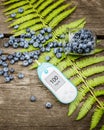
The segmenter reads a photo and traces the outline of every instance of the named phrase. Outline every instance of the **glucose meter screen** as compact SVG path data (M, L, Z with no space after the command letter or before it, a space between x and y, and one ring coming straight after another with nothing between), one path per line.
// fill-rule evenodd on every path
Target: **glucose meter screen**
M47 79L45 79L48 84L55 90L53 91L57 91L60 87L61 88L65 82L63 79L57 72L53 71L50 75L47 75L49 76L45 78Z

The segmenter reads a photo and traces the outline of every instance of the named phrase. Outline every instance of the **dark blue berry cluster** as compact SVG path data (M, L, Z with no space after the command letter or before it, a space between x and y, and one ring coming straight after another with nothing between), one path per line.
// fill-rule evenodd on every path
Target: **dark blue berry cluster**
M19 60L18 58L20 53L18 52L12 54L6 55L4 54L2 50L0 50L0 76L3 76L4 78L4 80L6 83L12 81L14 78L13 73L14 75L15 69L11 67L9 67L9 61L11 65L12 64L13 64ZM21 79L25 76L21 73L19 73L18 76L19 79Z
M86 29L82 29L80 30L76 33L75 33L70 42L69 46L68 46L71 53L78 54L91 54L89 53L93 52L94 48L95 48L96 38L95 36L92 32L92 31Z

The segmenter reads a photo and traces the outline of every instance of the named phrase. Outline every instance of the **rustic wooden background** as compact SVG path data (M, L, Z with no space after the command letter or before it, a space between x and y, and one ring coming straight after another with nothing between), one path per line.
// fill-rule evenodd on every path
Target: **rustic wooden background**
M90 121L92 113L90 112L83 120L79 121L75 121L75 118L77 114L78 110L70 117L67 116L68 110L68 105L64 105L58 102L54 97L42 84L38 79L37 75L36 70L28 70L28 68L23 67L22 68L21 63L16 63L14 67L16 71L15 74L15 78L18 73L18 72L22 72L25 74L25 78L21 80L17 78L10 83L7 84L3 82L3 80L0 76L0 130L53 130L88 130L90 125ZM70 16L62 22L69 22L79 18L86 17L86 21L87 21L86 27L95 31L99 39L104 39L104 1L102 0L74 0L74 3L79 6L78 7L76 11ZM2 12L4 9L4 7L0 5L0 32L2 32L6 34L11 34L12 29L8 29L8 23L3 23L6 19ZM6 36L4 40L0 40L0 49L1 49L5 50L3 51L8 54L14 51L16 51L10 48L8 50L3 48L3 43L9 39ZM51 109L46 109L44 106L47 101L51 102L53 104L53 108ZM35 95L37 97L37 101L33 103L29 101L29 99L31 95ZM97 128L94 130L99 130L99 129L103 123L104 125L104 120L102 120L99 124ZM102 44L104 44L104 40L102 40ZM1 3L5 0L1 0L0 3ZM65 2L69 2L68 0Z

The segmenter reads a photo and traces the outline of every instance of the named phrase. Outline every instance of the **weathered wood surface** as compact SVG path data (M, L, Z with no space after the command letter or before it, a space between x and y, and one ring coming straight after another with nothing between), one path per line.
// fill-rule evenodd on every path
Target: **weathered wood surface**
M67 116L68 109L68 105L64 105L58 102L54 97L42 84L39 80L37 75L36 70L33 71L21 66L20 62L16 64L15 63L14 67L16 71L15 73L15 80L8 84L3 83L3 78L0 77L0 130L87 130L89 129L91 117L92 113L89 113L84 119L79 121L75 121L75 118L78 112L78 110L70 117ZM99 35L104 35L104 1L98 0L99 1L93 0L80 0L78 1L76 0L75 3L78 4L78 8L74 14L72 15L66 20L64 22L72 21L79 18L86 17L87 21L87 25L85 26L93 30ZM4 7L0 7L0 32L1 32L9 34L12 31L6 27L10 24L4 22L6 19L2 13ZM53 104L53 108L47 110L44 106L47 101L49 101ZM37 101L34 103L30 103L29 99L31 95L35 95L37 97ZM20 81L17 77L18 72L22 72L25 74L25 78L21 80ZM16 50L14 50L10 48L8 50L4 48L4 52L8 54L9 53L11 53ZM0 49L3 48L3 43L8 39L4 38L6 39L0 40ZM104 119L102 119L98 126L95 130L99 130L100 126L104 123ZM103 40L101 44L103 44L104 42Z

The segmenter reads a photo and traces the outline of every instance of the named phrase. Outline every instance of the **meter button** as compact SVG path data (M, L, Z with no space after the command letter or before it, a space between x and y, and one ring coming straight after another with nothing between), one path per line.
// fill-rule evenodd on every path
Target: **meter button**
M48 72L47 68L45 71L44 69L44 73L47 74Z

